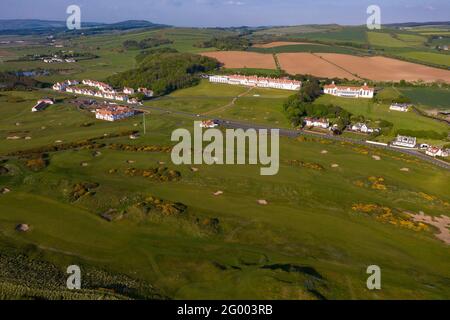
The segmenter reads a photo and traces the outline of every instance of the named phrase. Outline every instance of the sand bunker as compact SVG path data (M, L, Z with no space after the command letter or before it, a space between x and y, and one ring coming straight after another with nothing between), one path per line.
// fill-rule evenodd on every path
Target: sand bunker
M372 158L377 161L381 160L381 157L377 155L372 155Z
M261 199L257 201L259 203L257 204L264 205L268 205L268 204L267 200Z
M202 53L203 56L207 56L213 58L215 58L222 63L223 63L226 68L251 68L272 69L276 69L276 65L272 55L259 53L238 51L217 51L215 52L208 52Z
M434 217L426 215L422 212L419 214L414 214L410 213L410 214L413 218L414 221L418 222L422 222L431 225L435 227L439 230L439 233L435 234L436 237L441 240L447 244L450 244L450 233L448 228L450 228L450 217L443 215L439 217Z
M223 191L219 191L221 190L218 191L212 194L215 196L219 196L223 194Z

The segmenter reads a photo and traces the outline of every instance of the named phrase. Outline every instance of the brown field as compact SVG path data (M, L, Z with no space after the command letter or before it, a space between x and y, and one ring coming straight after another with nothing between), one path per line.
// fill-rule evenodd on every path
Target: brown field
M313 54L309 53L283 53L277 55L280 64L282 69L291 74L309 74L320 77L325 77L332 78L334 77L352 79L356 79L356 77L350 73L328 62Z
M303 44L310 45L323 45L321 44L305 42L294 42L280 41L276 41L278 42L274 42L263 44L257 44L253 45L253 47L258 48L271 48L283 46L294 45L299 45Z
M379 81L401 81L399 80L413 81L422 80L426 82L431 82L439 80L450 82L450 71L429 67L422 65L384 57L360 57L342 54L324 53L318 54L319 55L328 61L341 67L363 78Z
M2 49L0 49L0 57L7 57L14 56L14 53L13 52Z
M327 53L282 53L277 55L281 68L290 74L311 74L319 77L356 79L361 78L377 81L398 81L402 80L411 81L416 81L421 80L426 82L443 81L450 83L450 71L446 70L379 56L375 57L362 57L343 54ZM215 58L224 64L225 68L245 68L268 69L276 69L275 62L271 54L264 54L251 52L235 51L202 52L203 55Z
M268 69L276 69L276 65L272 55L268 54L255 53L251 52L235 51L218 51L214 52L208 52L202 53L202 55L214 58L223 63L226 68L245 68Z

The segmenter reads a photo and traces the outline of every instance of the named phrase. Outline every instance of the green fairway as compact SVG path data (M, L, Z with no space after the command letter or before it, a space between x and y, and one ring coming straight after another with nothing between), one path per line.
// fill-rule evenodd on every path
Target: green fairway
M355 298L447 298L450 293L444 283L449 269L448 248L433 237L431 231L419 232L380 222L367 215L354 212L351 208L356 203L374 203L401 210L416 212L423 210L432 215L445 214L450 198L448 191L449 173L408 157L346 145L317 141L302 142L283 138L281 142L281 167L278 175L271 177L260 176L258 166L198 166L199 172L191 172L189 166L173 167L168 153L129 152L101 149L101 155L95 158L89 150L59 152L51 155L49 167L33 174L13 159L8 165L18 168L14 177L0 177L0 184L11 188L12 192L0 196L0 229L5 237L18 245L33 244L56 264L79 262L126 274L149 282L166 295L173 298L265 298L307 299L318 298L304 287L304 281L312 281L318 292L328 298L342 298L351 296ZM98 216L110 208L128 208L142 196L150 195L186 204L189 209L187 216L132 215L116 222L106 222ZM170 131L180 126L192 129L192 120L177 117L156 115L149 121L147 135L134 142L124 138L107 141L141 145L169 145ZM181 172L182 178L179 182L158 182L139 177L130 177L123 174L132 159L136 168L148 168L161 162ZM373 262L383 266L384 291L373 293L365 290L365 268ZM97 182L99 186L94 195L87 195L74 202L69 201L66 194L73 184L82 181ZM318 282L307 273L276 270L268 267L279 264L309 266L324 279ZM387 190L379 190L354 184L371 176L383 176ZM194 221L217 217L220 229L214 232ZM297 159L322 166L321 170L293 166L285 161ZM16 223L29 223L33 230L26 234L17 234L13 229ZM435 197L431 202L419 196L420 191ZM123 123L105 123L109 128L117 130ZM267 199L268 206L260 206L257 199ZM218 190L225 192L219 198L211 194ZM373 153L379 155L382 161L372 160ZM403 167L408 167L410 172L399 171ZM117 173L110 174L110 169L118 169ZM46 117L44 111L35 116ZM330 168L335 162L339 168ZM84 161L89 166L79 166Z
M293 91L259 88L251 89L247 87L222 84L213 84L205 80L198 86L178 91L172 94L157 100L146 103L149 106L162 107L172 110L177 110L184 111L196 114L206 114L211 116L244 121L283 127L289 127L289 123L283 113L282 106L286 98L294 93Z
M73 102L75 96L46 89L0 91L0 298L189 299L450 299L450 245L437 237L439 230L430 225L413 221L411 214L422 214L433 217L448 216L450 211L450 171L406 153L338 140L302 135L294 138L280 137L279 172L272 176L260 175L261 165L239 165L173 164L170 151L177 142L170 139L175 129L186 128L192 133L197 115L212 119L221 118L277 128L293 128L282 106L294 91L211 83L203 78L197 85L144 101L141 107L146 113L115 122L97 120L94 113L78 108ZM0 57L0 71L34 70L40 67L51 74L37 79L50 83L62 80L91 78L100 81L136 66L135 58L142 50L125 50L123 43L128 40L140 41L154 37L173 41L163 46L194 54L216 48L200 48L199 43L214 37L235 36L246 28L162 28L64 37L64 50L95 54L98 58L70 64L46 64L40 61L12 62L7 60L35 53L46 54L53 51L39 35L25 38L41 42L7 49L8 56ZM284 46L272 49L250 49L254 51L281 52L308 51L358 53L380 50L390 55L442 64L448 56L422 47L427 37L412 31L367 32L366 26L309 25L286 27L262 28L243 36L261 43L267 40L312 40L328 44ZM449 110L449 89L444 86L385 87L377 83L378 99L351 99L322 95L313 103L334 105L379 124L383 120L392 124L393 128L372 139L382 142L392 141L398 130L433 131L443 136L449 132L449 125L415 113L390 111L387 101L405 95L414 105L425 110ZM74 264L82 267L83 288L78 295L65 289L66 267ZM376 264L382 269L382 290L367 290L367 268ZM55 99L55 104L40 112L30 112L36 101L46 97ZM221 70L216 73L235 71L272 76L281 70L255 69ZM448 144L448 138L437 140L418 138L418 143ZM370 136L345 132L343 137L365 140ZM18 224L28 224L29 231L17 231ZM195 66L194 77L208 72ZM192 115L179 114L172 111L183 111Z

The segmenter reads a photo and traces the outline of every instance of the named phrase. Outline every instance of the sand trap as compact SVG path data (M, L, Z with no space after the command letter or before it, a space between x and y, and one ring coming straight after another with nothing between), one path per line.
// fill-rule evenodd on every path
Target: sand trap
M219 191L221 190L218 191L212 194L215 196L219 196L223 194L223 191Z
M251 68L272 69L276 69L276 65L272 55L270 54L266 54L250 52L238 51L218 51L214 52L206 52L201 55L214 58L223 63L226 68Z
M8 140L17 140L22 138L18 136L17 136L9 136L5 138Z
M268 202L266 200L262 199L258 200L257 199L258 204L263 205L268 205Z
M197 172L200 170L198 168L192 167L191 166L191 171L193 172Z
M333 168L337 168L340 166L337 164L332 164L331 167Z
M1 190L0 188L0 193L3 194L5 194L10 192L12 191L8 188L2 188Z
M324 60L317 56L310 53L282 53L277 55L280 64L282 69L291 74L310 74L315 76L331 78L338 77L338 78L357 79L354 75Z
M56 140L55 143L62 143L64 141L60 140Z
M26 139L24 140L31 140L32 138L28 136L24 138Z
M401 168L400 171L407 172L411 171L410 170L409 168Z
M372 158L377 161L380 161L381 159L381 157L377 155L372 155Z
M296 42L280 41L276 41L274 42L262 44L257 44L253 45L253 47L258 48L271 48L283 46L296 45L314 45L323 46L322 44L306 42Z
M326 154L329 152L327 150L323 150L322 149L321 154Z
M410 214L416 222L422 222L433 226L439 229L439 233L435 234L436 237L441 240L447 244L450 244L450 232L448 228L450 228L450 217L443 215L439 217L434 217L426 215L422 212L418 214L414 214L410 213Z
M30 228L29 225L25 224L20 224L18 225L17 225L15 229L17 230L15 231L21 232L25 232L29 231Z
M133 160L127 160L126 162L129 164L133 164L136 162Z
M80 165L83 167L86 167L90 165L86 162L82 162Z

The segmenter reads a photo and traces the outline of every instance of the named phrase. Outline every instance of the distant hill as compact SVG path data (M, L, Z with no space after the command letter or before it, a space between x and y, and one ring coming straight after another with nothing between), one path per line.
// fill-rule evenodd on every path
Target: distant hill
M0 31L11 30L16 30L39 29L41 30L46 29L51 29L66 28L66 21L52 21L48 20L28 19L20 19L4 20L0 19ZM88 27L99 26L104 24L98 23L83 23L83 26Z
M14 34L19 35L51 33L56 32L63 32L67 30L65 21L57 21L33 19L18 19L4 20L0 19L0 34ZM141 28L153 28L166 27L166 25L152 23L152 22L141 20L129 20L126 21L108 24L106 23L82 22L82 28L81 32L86 32L90 33L95 32L99 32L111 30L125 30Z

